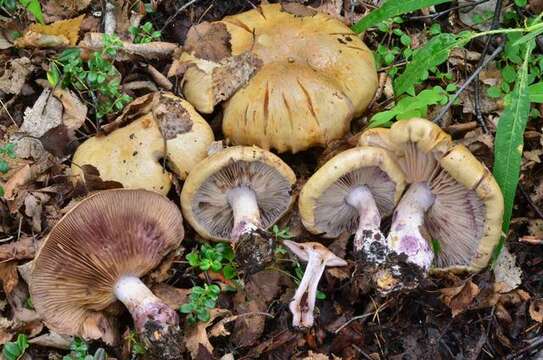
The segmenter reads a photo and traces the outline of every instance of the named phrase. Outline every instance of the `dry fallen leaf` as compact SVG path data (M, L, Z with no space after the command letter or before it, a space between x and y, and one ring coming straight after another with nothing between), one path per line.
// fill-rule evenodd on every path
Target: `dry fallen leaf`
M186 348L188 349L192 356L192 358L197 358L199 351L201 345L211 354L213 353L213 347L209 341L206 329L214 320L220 317L230 314L231 313L227 310L215 308L210 310L210 319L207 323L199 322L193 325L186 323L185 330L185 335L184 339Z
M441 289L441 299L451 310L452 316L454 317L463 312L469 309L473 301L479 293L480 291L479 287L470 280L469 280L459 286Z
M70 346L74 339L73 337L59 334L51 331L51 332L33 338L29 340L29 343L35 345L54 348L64 350L69 350Z
M46 48L57 47L75 46L77 43L80 27L84 17L84 15L71 19L57 21L51 24L46 25L35 23L28 27L22 37L21 37L16 40L16 46L21 48L28 47Z
M495 284L496 293L507 293L517 288L522 282L522 271L516 264L516 257L510 253L506 246L504 247L494 266Z
M10 60L5 66L5 69L0 69L0 70L4 70L3 74L0 78L0 92L16 95L20 93L23 87L28 76L32 73L35 68L31 61L27 57L23 57Z
M529 310L530 317L535 321L541 323L543 322L543 299L539 298L535 299L530 303Z
M230 35L226 28L226 25L222 23L215 23L203 22L193 26L188 31L184 45L184 50L189 53L192 53L195 57L215 62L219 62L223 59L231 56L231 52Z

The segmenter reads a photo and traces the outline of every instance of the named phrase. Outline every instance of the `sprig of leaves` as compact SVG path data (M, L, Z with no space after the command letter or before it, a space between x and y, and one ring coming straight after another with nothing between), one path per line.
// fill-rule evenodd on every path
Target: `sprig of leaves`
M42 9L39 0L0 0L0 8L4 9L9 12L17 10L17 2L22 6L36 18L36 20L42 24L44 23L44 19Z
M386 0L380 7L372 11L355 24L353 25L352 30L358 33L362 32L373 26L390 18L410 12L442 3L448 2L451 0Z
M58 58L52 61L46 77L53 88L59 84L64 88L71 87L80 92L88 93L95 102L96 108L96 117L100 119L111 113L120 111L133 99L129 96L122 93L120 86L120 74L113 64L113 61L119 49L122 48L122 41L115 35L109 35L105 34L103 38L103 47L101 51L92 52L88 61L84 62L81 57L81 50L77 48L66 49L60 54Z
M25 334L19 334L15 342L7 342L4 346L2 351L2 355L5 360L17 360L21 358L29 347L28 338Z
M186 255L186 259L191 267L200 269L202 271L206 271L211 270L215 272L222 272L225 279L232 279L237 275L235 261L234 263L235 255L231 247L226 243L218 243L214 245L206 244L201 245L200 250L194 249L188 254Z
M133 42L137 44L141 44L150 43L150 42L160 40L161 35L161 31L155 31L152 22L146 22L142 25L138 26L130 26L128 30L133 37L134 38Z
M76 337L70 345L70 350L71 350L70 354L64 356L63 360L107 360L107 354L103 348L98 348L94 355L88 354L89 349L88 345L85 341L80 338Z
M215 308L220 292L220 287L214 284L209 285L205 283L204 287L196 286L191 289L190 302L182 305L179 309L180 312L184 314L188 314L187 319L192 325L198 321L205 322L209 321L210 317L209 310Z

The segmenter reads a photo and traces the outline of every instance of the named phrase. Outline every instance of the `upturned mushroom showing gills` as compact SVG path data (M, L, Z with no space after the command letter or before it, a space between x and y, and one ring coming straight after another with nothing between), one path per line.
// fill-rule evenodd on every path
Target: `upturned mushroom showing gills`
M297 243L286 239L283 243L290 250L299 258L308 263L301 281L288 307L293 315L293 326L298 327L305 328L313 326L314 320L314 310L319 282L327 266L346 266L347 262L334 254L322 244L315 242Z
M59 334L79 336L88 339L104 338L111 333L112 323L107 314L108 310L117 300L123 303L132 315L135 327L146 347L151 358L170 359L181 359L180 330L176 311L165 304L149 290L140 278L158 266L164 256L178 247L184 235L181 213L174 203L158 193L142 190L115 189L96 193L77 204L53 228L35 258L30 281L30 292L34 307L48 327Z
M291 192L296 179L293 170L274 154L256 147L234 146L213 154L198 164L185 180L181 196L182 209L186 219L199 234L206 239L218 241L230 241L237 247L241 238L272 226L290 207L293 200Z
M370 249L378 244L385 244L385 239L380 229L381 217L390 215L403 192L405 187L404 176L402 171L386 150L376 147L360 147L347 150L335 156L314 173L302 188L299 199L299 209L303 224L310 232L330 238L336 237L343 233L356 233L353 246L355 253L366 257L378 255L379 249ZM374 262L384 260L375 258Z
M75 180L82 175L82 166L88 164L97 168L102 179L120 182L126 188L141 188L167 194L171 186L171 174L164 169L161 159L166 159L169 168L183 180L195 164L207 156L208 147L214 140L213 132L207 123L188 102L169 93L155 93L136 99L129 107L137 108L137 115L125 114L120 124L113 130L106 131L106 135L97 135L87 140L78 147L72 159L72 172Z
M377 73L372 52L351 29L340 21L328 15L297 4L266 4L252 10L225 18L220 21L198 25L189 32L184 53L179 61L185 70L183 92L187 99L201 112L211 112L218 102L228 99L224 106L223 129L224 135L238 145L256 145L266 150L273 148L280 152L298 152L314 146L322 146L345 135L353 118L362 114L373 97L378 85ZM209 51L209 42L201 39L219 39L223 42L221 47L214 43L213 49L221 48L223 52ZM228 71L235 62L244 64Z
M486 266L501 235L501 224L503 212L503 197L499 187L489 170L463 145L455 145L449 136L433 123L424 119L416 118L394 123L390 129L376 129L367 131L362 134L359 144L363 146L377 146L388 150L402 168L409 186L395 209L390 232L387 239L390 248L399 254L406 254L408 261L419 266L425 273L433 265L434 270L478 271Z

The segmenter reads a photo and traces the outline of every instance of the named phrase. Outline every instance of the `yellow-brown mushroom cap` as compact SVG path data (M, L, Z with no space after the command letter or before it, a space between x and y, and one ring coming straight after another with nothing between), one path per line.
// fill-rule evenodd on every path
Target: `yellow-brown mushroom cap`
M101 337L109 325L107 317L102 312L116 300L113 289L118 279L123 276L143 276L158 265L166 254L178 247L183 238L184 233L181 213L174 203L163 196L154 192L143 190L114 189L96 193L85 199L68 212L54 227L41 247L34 261L30 284L30 292L34 306L48 327L57 333L95 339Z
M431 238L438 241L441 248L434 262L436 266L432 271L451 270L479 271L487 265L492 253L500 238L503 213L503 197L499 187L489 170L463 145L455 145L451 138L435 124L425 119L416 118L395 122L390 129L374 129L364 132L360 137L359 146L379 146L389 151L394 157L404 172L407 183L424 182L428 184L435 198L434 203L425 215L425 226Z
M207 156L207 149L214 139L213 132L207 123L187 101L168 93L160 94L152 94L156 99L148 112L126 125L112 131L104 136L96 136L87 140L79 146L74 155L72 162L72 172L76 180L81 174L81 166L88 164L97 168L103 180L111 180L120 182L126 188L153 190L162 194L167 194L171 185L171 175L162 166L161 159L166 158L169 166L174 173L183 180L196 163Z
M323 145L342 136L347 132L353 116L359 116L366 109L377 88L377 75L372 53L355 33L340 21L325 14L312 11L293 13L287 10L280 4L262 5L256 9L225 18L214 26L215 31L221 27L225 28L231 57L249 52L262 62L253 77L224 104L223 133L236 144L257 145L265 149L274 148L281 152L287 151L296 152L315 146ZM194 64L185 74L184 94L201 111L210 111L216 102L210 89L212 73L215 69L216 59L190 60L190 56L185 55L186 60Z
M186 219L197 232L205 238L218 241L225 241L229 239L233 226L233 213L227 198L228 191L236 187L244 186L254 191L260 212L261 219L261 226L265 229L272 225L289 209L293 200L291 194L292 188L296 181L295 175L290 167L274 154L256 147L234 146L216 153L201 161L185 180L181 196L181 202L183 213Z
M360 186L366 186L370 191L382 216L390 215L402 194L405 187L403 172L385 150L375 147L359 147L344 151L331 159L315 172L302 188L299 199L299 209L303 224L310 232L328 237L338 237L342 232L354 233L358 225L359 212L347 203L345 199L351 190Z

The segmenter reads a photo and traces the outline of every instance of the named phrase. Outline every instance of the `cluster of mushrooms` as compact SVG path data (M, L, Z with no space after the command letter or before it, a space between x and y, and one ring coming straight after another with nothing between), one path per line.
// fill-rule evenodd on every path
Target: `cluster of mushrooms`
M114 342L114 316L120 312L118 300L128 308L140 337L155 358L181 359L179 315L150 291L141 278L157 266L165 256L178 248L184 236L183 219L178 207L166 197L175 178L184 180L180 201L183 217L202 238L213 241L228 241L234 244L248 234L263 233L292 208L296 173L278 156L268 150L293 153L326 144L347 134L351 120L363 113L377 89L377 75L371 52L347 26L332 17L301 7L288 7L276 3L191 29L204 39L211 32L224 32L228 53L222 57L205 50L205 41L188 44L181 56L184 72L182 91L187 101L169 93L152 94L138 100L101 135L88 139L75 151L72 169L75 178L83 176L82 165L94 165L103 179L120 182L124 188L97 192L77 204L54 226L34 261L30 289L34 305L49 328L59 333ZM426 274L430 271L459 270L477 271L485 267L500 236L503 202L501 192L489 171L464 146L455 144L438 126L422 118L396 122L390 129L371 129L361 134L358 146L335 155L306 181L298 198L298 208L304 227L317 238L334 238L345 233L354 234L353 254L373 265L385 264L392 254ZM344 266L348 264L319 242L282 242L308 266L290 305L294 327L312 327L318 282L326 266ZM235 145L207 155L214 138L211 128L198 112L210 113L225 97L221 81L233 62L251 57L253 66L243 84L227 89L231 94L223 104L223 135ZM401 265L384 265L377 277L377 285L386 291L397 287ZM393 214L388 236L381 231L381 220Z

